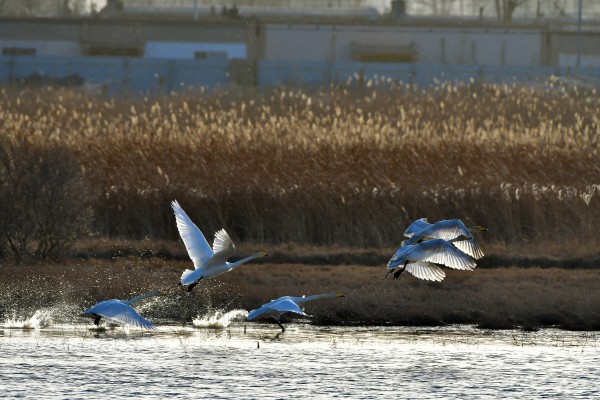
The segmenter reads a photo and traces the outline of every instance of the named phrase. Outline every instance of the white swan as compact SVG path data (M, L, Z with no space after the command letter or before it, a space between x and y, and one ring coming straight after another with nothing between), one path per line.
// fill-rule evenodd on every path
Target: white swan
M285 328L280 321L280 317L285 313L293 313L304 316L309 316L298 306L306 302L322 298L346 297L340 293L327 293L308 296L284 296L269 302L257 309L251 310L247 317L248 320L252 320L258 317L272 317L282 330L284 332Z
M154 324L140 316L131 306L131 304L143 299L164 294L159 291L155 291L135 297L129 300L121 300L115 299L103 301L100 302L82 313L82 316L94 319L94 324L98 325L102 317L112 319L122 323L147 329L155 329Z
M449 241L442 239L434 239L422 242L415 245L405 245L399 248L389 261L387 267L389 270L387 276L392 273L395 279L398 279L401 274L405 270L420 279L436 281L441 281L445 278L445 273L438 265L442 265L450 268L462 270L473 270L476 266L475 261L470 257L452 245L451 242L455 242L468 239L468 236L462 235Z
M410 238L403 243L403 245L411 245L432 239L442 239L450 241L462 235L467 237L467 239L452 242L455 246L465 253L476 259L482 258L485 255L472 234L488 230L478 225L472 227L468 227L459 219L443 220L432 224L428 223L426 218L422 218L412 223L407 229L404 235Z
M236 250L234 245L226 231L222 229L216 232L212 250L203 234L187 215L176 200L171 203L175 216L178 229L187 251L194 265L195 270L186 269L181 276L181 285L187 285L187 291L190 292L199 282L202 279L213 277L222 273L227 272L240 265L257 258L268 256L267 252L258 252L248 257L232 263L227 262L227 259L234 254Z

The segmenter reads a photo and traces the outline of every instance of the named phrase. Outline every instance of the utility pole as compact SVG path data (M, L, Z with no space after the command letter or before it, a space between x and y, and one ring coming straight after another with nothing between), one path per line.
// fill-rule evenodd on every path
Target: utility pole
M579 69L581 65L582 38L581 36L582 32L582 0L578 0L578 22L577 49L577 56L576 65L577 69Z

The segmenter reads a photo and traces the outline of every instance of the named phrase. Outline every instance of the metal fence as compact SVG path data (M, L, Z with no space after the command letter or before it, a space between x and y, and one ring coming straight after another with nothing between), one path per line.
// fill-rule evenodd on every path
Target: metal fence
M227 87L236 82L248 82L259 87L290 86L318 86L336 84L368 85L370 81L384 83L389 80L428 86L447 81L459 82L482 81L493 83L518 82L525 84L539 84L552 76L579 81L597 87L600 81L600 68L581 69L550 67L528 67L412 64L339 62L284 62L262 61L257 62L243 61L241 67L232 68L232 60L171 60L140 58L132 58L9 56L0 56L0 82L6 85L39 85L48 83L69 86L83 86L89 88L103 88L105 93L141 95L161 94L201 87L210 88ZM253 79L236 79L235 75L241 73L246 76L251 75Z
M422 86L429 86L448 81L467 83L473 81L482 81L490 83L506 83L517 82L525 84L536 84L547 81L551 76L579 80L583 82L591 82L600 83L600 68L582 69L578 70L566 67L525 67L427 64L360 63L354 62L270 62L264 61L259 63L258 72L258 85L262 87L285 85L324 85L332 83L345 84L367 84L371 82L401 81Z
M88 88L103 86L106 93L119 94L123 93L134 94L158 94L184 90L196 87L213 87L229 85L229 62L225 60L173 60L130 58L101 57L11 57L1 56L0 61L0 83L27 86L42 84L52 84L70 86L69 82L84 82Z

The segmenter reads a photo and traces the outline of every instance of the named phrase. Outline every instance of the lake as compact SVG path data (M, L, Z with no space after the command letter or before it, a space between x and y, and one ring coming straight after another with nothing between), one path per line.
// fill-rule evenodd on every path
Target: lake
M0 332L0 385L2 397L85 398L254 398L258 399L309 398L557 398L589 398L597 396L597 381L600 371L600 340L596 332L573 332L551 329L528 332L515 330L497 331L483 330L468 326L453 326L430 328L393 327L343 327L313 326L302 320L289 324L283 334L276 325L249 323L222 316L218 324L209 317L196 319L194 326L161 325L153 332L116 327L101 331L91 331L92 324L57 324L21 330L14 322L6 321ZM242 310L227 314L240 316ZM223 326L218 329L199 326Z

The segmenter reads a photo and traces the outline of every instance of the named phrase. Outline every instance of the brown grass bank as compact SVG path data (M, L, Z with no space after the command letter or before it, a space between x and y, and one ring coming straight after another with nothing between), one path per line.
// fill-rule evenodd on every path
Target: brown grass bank
M251 264L202 283L189 295L177 283L179 275L190 263L157 259L122 258L116 261L87 260L63 265L13 266L0 266L0 318L14 314L24 316L39 308L54 310L56 320L64 322L82 322L76 317L80 312L100 300L111 298L129 298L147 291L159 289L169 292L168 296L138 305L144 315L159 322L189 323L195 316L214 310L253 309L274 298L284 295L297 295L339 291L345 293L346 298L320 301L307 304L306 309L315 324L353 325L366 324L391 325L440 325L458 323L474 324L484 328L500 328L521 327L527 329L554 326L566 329L600 330L600 294L595 286L600 278L600 269L530 268L503 268L477 269L472 272L448 271L446 279L440 283L428 283L407 275L398 280L382 280L385 270L384 266L275 264Z
M154 99L91 99L60 91L0 93L1 143L27 142L29 146L65 148L74 155L89 187L93 216L88 225L95 237L169 239L178 238L169 204L175 197L209 237L218 228L226 227L234 240L273 244L293 242L302 244L362 247L396 246L405 227L416 218L427 217L431 220L460 217L468 223L489 226L488 241L509 247L525 244L550 246L575 240L598 249L600 217L599 174L600 99L596 92L562 87L537 88L489 85L454 86L446 84L427 90L402 85L356 90L337 86L314 92L281 89L258 93L229 91L180 95Z

